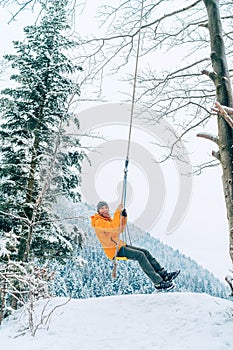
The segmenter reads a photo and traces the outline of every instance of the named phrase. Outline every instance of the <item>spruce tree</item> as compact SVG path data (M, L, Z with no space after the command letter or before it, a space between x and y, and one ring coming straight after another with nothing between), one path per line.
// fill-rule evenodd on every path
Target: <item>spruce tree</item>
M68 29L66 12L67 0L50 0L43 5L44 15L38 24L29 26L24 29L25 35L25 41L14 41L15 53L4 57L10 63L14 72L11 77L14 87L5 89L1 94L0 104L1 112L0 135L0 236L1 246L5 245L4 255L0 256L0 262L6 256L6 252L11 259L26 262L32 256L47 258L51 257L62 258L69 256L73 250L74 232L68 232L58 219L53 209L54 204L60 195L79 201L79 194L76 190L80 180L81 163L84 155L80 150L80 143L78 139L67 135L65 128L71 122L79 124L69 109L71 98L80 94L79 85L71 79L81 68L75 65L68 56L70 50L75 48L78 44L64 35Z

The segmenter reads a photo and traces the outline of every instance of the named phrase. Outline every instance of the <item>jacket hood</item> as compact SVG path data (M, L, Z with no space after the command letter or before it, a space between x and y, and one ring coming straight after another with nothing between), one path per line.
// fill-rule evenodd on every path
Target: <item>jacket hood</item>
M91 223L94 228L95 226L95 225L97 218L100 216L97 212L95 215L91 216Z
M109 218L101 216L99 213L95 213L95 215L91 216L91 223L94 228L95 226L96 220L99 219L103 219L108 221L112 219L109 217Z

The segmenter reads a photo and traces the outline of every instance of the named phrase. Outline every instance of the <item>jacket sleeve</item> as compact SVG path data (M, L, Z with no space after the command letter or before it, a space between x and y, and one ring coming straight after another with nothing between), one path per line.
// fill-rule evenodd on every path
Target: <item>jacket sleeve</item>
M103 219L97 219L95 225L96 228L112 229L115 230L119 228L120 224L120 218L121 210L117 209L116 210L114 214L113 219L112 221L108 221ZM123 217L121 217L121 222L122 230L120 231L123 231L125 227L127 220L127 218Z

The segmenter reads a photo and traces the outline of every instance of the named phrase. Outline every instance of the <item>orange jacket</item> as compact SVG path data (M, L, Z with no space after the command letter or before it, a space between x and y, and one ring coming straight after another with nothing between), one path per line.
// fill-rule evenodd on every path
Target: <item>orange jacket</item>
M97 236L102 246L104 251L108 258L112 260L114 258L116 250L116 246L118 241L119 234L122 233L126 226L127 218L121 216L121 230L119 229L120 223L120 218L121 210L117 209L114 214L114 218L106 218L97 213L91 217L91 223L95 230ZM118 252L121 247L127 244L120 239L118 246Z

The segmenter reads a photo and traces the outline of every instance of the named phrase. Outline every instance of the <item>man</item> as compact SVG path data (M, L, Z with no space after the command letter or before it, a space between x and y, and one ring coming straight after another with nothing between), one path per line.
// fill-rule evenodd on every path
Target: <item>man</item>
M150 253L149 251L131 245L127 245L126 243L119 239L119 235L124 231L127 221L127 213L120 203L114 214L112 219L109 213L109 207L107 202L102 201L97 204L97 213L91 217L91 222L93 227L107 257L112 260L116 257L124 257L130 260L137 260L145 274L151 279L154 284L156 289L160 290L164 289L168 290L174 287L172 280L177 277L180 271L167 272Z

